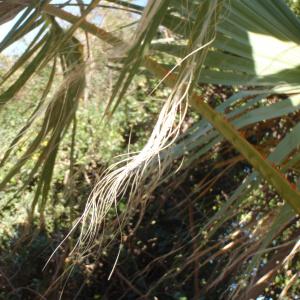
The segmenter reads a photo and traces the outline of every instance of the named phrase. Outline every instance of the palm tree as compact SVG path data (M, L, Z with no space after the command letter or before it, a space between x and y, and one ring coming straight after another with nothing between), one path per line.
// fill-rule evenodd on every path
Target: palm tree
M0 1L0 23L6 22L21 12L22 15L0 45L1 51L35 29L40 29L26 50L2 78L2 83L12 79L15 72L23 71L0 96L1 107L8 104L35 72L52 65L48 82L34 111L3 155L0 166L4 167L19 143L27 137L33 125L39 122L39 129L0 183L0 189L4 190L12 179L36 152L38 157L24 183L23 189L38 172L38 183L29 216L32 221L38 204L41 227L45 225L44 213L59 146L67 130L75 120L77 106L84 90L86 69L82 44L74 35L80 29L112 46L118 54L116 60L122 67L106 108L106 117L112 117L136 74L141 68L155 76L161 84L171 89L147 143L139 153L127 155L107 170L87 201L86 208L72 230L81 225L80 235L74 251L80 259L89 253L101 231L108 212L125 194L128 200L126 211L117 217L116 237L137 210L144 211L150 196L158 186L179 180L166 171L177 169L179 160L181 178L198 163L208 164L213 152L224 156L229 150L237 155L223 161L222 167L214 166L222 174L211 179L212 185L203 181L197 191L202 197L210 192L210 187L238 163L243 162L249 166L238 186L230 189L216 214L208 217L206 224L196 225L192 237L192 248L182 268L192 268L195 281L195 299L199 299L200 287L205 294L229 277L237 278L227 292L227 297L249 299L258 297L272 281L280 269L288 268L300 245L296 241L298 234L296 214L300 213L300 194L297 186L299 173L299 84L298 80L300 59L298 52L300 21L283 1L250 1L194 0L184 1L152 0L144 7L127 1L111 0L112 5L128 9L141 14L132 42L124 41L87 21L86 16L101 3L95 0L87 5L78 0L82 8L80 18L64 10L64 5L55 5L48 1ZM209 104L200 90L208 84L233 87L236 92L219 103ZM199 268L225 255L229 257L219 273L200 286ZM276 204L272 207L265 202L266 209L260 214L256 214L257 194L261 190L271 193ZM182 125L188 109L196 111L202 117L187 131L182 133ZM60 63L65 81L49 101L48 96ZM219 235L219 229L236 220L244 226L236 229L231 224L226 234ZM293 269L290 279L282 293L283 298L295 280L297 270ZM163 27L171 38L156 39ZM66 30L61 27L59 19L72 24ZM211 244L212 237L218 237L216 242ZM167 66L162 57L171 62ZM284 238L287 228L291 232ZM273 240L276 246L270 247Z

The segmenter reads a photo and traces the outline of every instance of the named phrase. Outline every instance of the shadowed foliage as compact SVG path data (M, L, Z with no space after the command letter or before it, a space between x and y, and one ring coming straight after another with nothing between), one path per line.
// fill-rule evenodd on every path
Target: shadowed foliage
M0 1L0 25L15 18L15 23L0 44L1 52L30 33L31 39L24 51L5 66L1 74L0 114L3 120L21 98L24 88L29 95L33 80L38 77L39 86L30 107L20 119L14 136L4 140L0 158L0 187L3 211L16 209L21 198L27 199L26 215L16 231L16 259L3 258L1 263L16 267L19 260L28 263L28 252L41 250L41 261L48 264L48 276L33 287L16 272L16 287L3 270L5 295L56 299L65 288L65 298L105 299L255 299L260 296L287 299L300 293L298 274L300 191L299 179L300 89L299 22L296 5L282 1L210 0L149 0L145 6L125 1L62 1L58 4L44 1ZM109 30L104 26L105 12L112 18L124 15L128 24L121 24L119 30ZM116 135L123 132L123 143L116 152L108 141L120 142ZM98 142L88 143L96 135L108 145L105 152ZM98 96L100 109L86 109ZM87 126L80 118L85 114L90 115ZM40 278L43 270L29 276Z

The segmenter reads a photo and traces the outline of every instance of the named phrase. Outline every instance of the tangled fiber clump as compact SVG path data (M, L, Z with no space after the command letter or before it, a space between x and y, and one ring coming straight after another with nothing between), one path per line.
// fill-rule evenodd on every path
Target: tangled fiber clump
M172 90L168 98L162 108L149 140L139 153L127 154L126 158L114 164L107 169L102 178L94 188L88 200L82 216L74 226L72 232L78 225L82 225L79 238L72 252L81 257L87 254L94 246L94 242L101 229L103 233L105 216L114 204L117 209L117 201L126 195L127 199L127 208L126 212L122 218L118 218L119 230L122 231L122 225L130 213L139 205L145 203L151 193L157 186L169 166L172 159L166 150L162 156L162 151L169 149L178 136L187 111L190 93L194 83L198 76L205 58L208 46L212 42L216 24L216 12L218 8L218 0L210 1L206 6L199 8L204 17L201 21L202 26L197 35L192 36L185 56L179 62L176 66L179 70L178 76L174 78L174 82ZM149 1L144 13L140 21L139 31L147 30L147 26L150 16L154 16L160 8L156 1ZM161 81L162 82L172 73L173 69ZM140 40L140 33L135 39Z

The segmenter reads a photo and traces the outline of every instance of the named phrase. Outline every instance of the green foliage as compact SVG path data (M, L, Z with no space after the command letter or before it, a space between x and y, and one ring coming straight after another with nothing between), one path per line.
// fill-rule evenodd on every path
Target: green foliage
M27 3L6 4L13 15L25 8L20 19L0 44L1 51L37 27L36 36L20 58L3 58L0 72L2 80L0 88L0 142L3 147L0 153L0 188L1 206L0 249L10 254L0 256L1 297L11 299L39 297L58 299L64 289L63 299L201 299L247 299L260 297L295 298L300 293L298 253L299 220L289 205L299 212L299 53L299 20L281 0L271 1L150 1L142 19L131 28L119 20L124 16L128 25L137 23L136 15L122 11L116 12L112 9L131 9L142 15L144 8L131 2L114 0L104 3L95 0L88 5L83 4L79 18L64 10L64 5L55 6L47 1ZM156 153L148 165L141 165L142 179L134 197L130 194L136 181L128 181L127 189L114 200L102 223L86 217L87 223L96 222L92 247L78 262L72 254L81 232L77 226L67 235L74 224L78 223L92 189L102 177L103 171L128 153L140 151L147 142L164 103L176 98L188 87L189 101L195 111L188 111L173 144ZM298 15L298 2L288 1L292 10ZM96 20L100 13L101 28L89 23ZM171 128L180 121L179 108ZM106 281L118 257L111 281ZM0 21L6 23L8 16L0 13ZM122 29L113 35L112 26ZM46 271L41 270L50 256ZM61 19L72 25L62 26ZM106 42L114 48L108 50ZM165 76L171 68L173 73ZM106 24L110 33L104 30Z

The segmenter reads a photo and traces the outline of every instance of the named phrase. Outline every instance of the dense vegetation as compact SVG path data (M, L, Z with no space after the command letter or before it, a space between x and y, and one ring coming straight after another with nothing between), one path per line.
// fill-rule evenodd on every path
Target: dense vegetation
M300 26L298 1L262 0L152 0L144 7L140 1L0 1L0 24L14 20L14 25L0 44L1 57L0 116L0 195L1 215L0 238L0 299L216 299L299 299L300 291L299 271L300 154L299 40ZM11 45L18 47L17 54L10 54ZM23 37L30 36L24 46Z

